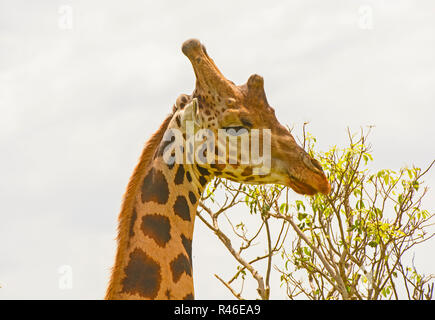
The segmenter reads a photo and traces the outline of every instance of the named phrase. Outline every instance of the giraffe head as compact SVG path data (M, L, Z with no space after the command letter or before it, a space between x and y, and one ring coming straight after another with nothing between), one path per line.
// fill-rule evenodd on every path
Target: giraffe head
M238 86L224 77L207 53L205 48L197 39L190 39L183 43L182 50L192 64L196 78L196 87L192 95L181 95L176 102L174 126L181 128L184 136L189 132L186 123L192 123L195 137L192 148L203 157L197 165L210 171L215 175L224 177L231 180L256 184L274 183L288 186L298 193L312 195L318 192L326 194L330 192L330 185L318 161L314 159L298 145L291 134L277 119L273 108L269 105L265 95L263 78L255 74L249 77L247 83ZM254 144L262 162L252 159ZM237 141L235 145L227 142ZM198 162L197 156L194 162Z
M107 299L193 299L192 256L192 242L195 213L203 189L213 176L219 176L236 181L255 184L272 183L285 185L302 194L329 193L330 185L319 163L308 155L296 142L288 130L280 124L266 99L262 77L253 74L244 85L237 86L222 75L199 41L193 39L183 43L182 50L192 63L196 78L196 87L192 95L181 95L177 100L173 113L168 116L155 134L149 139L128 185L119 219L118 251L107 295ZM175 165L174 160L180 164Z

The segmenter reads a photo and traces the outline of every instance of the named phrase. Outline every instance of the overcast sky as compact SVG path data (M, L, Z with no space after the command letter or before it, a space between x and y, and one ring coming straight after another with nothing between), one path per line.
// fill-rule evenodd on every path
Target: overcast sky
M264 76L267 96L281 123L295 127L295 132L300 133L303 122L310 121L309 129L318 140L319 150L346 143L346 127L356 131L367 125L375 125L371 138L375 167L398 169L405 165L427 166L434 158L435 56L435 2L431 0L323 1L209 1L94 1L64 0L42 1L0 0L0 213L0 299L20 298L101 299L104 295L116 248L115 243L117 217L123 193L144 143L159 126L180 93L191 93L194 86L194 76L190 63L180 50L183 40L194 37L200 39L223 73L237 84L244 83L252 73ZM196 299L232 298L212 274L229 277L234 264L218 240L197 220L193 247ZM434 239L416 251L415 263L423 273L435 273ZM59 267L70 266L73 273L73 288L65 290L59 288ZM435 191L431 188L425 202L426 208L434 210ZM278 280L272 286L273 298L280 297ZM429 186L435 186L435 175L433 171L425 180Z

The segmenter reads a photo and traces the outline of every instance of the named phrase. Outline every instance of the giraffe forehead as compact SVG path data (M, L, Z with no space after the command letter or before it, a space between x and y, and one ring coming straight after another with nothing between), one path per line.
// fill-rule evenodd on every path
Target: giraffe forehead
M219 121L235 119L257 119L260 124L260 122L273 123L278 122L275 116L275 111L267 102L260 99L253 99L250 97L243 97L245 96L235 98L229 97L222 97L217 94L215 95L201 94L197 96L199 103L199 112L207 116L211 116L219 120Z
M275 117L273 108L271 108L265 100L257 99L253 99L245 94L242 89L240 95L231 96L225 95L221 95L213 89L210 89L206 92L197 90L190 96L182 94L177 98L176 105L178 112L175 117L177 127L181 127L180 116L184 110L184 107L194 98L198 98L198 113L206 127L214 127L222 122L235 121L240 121L248 126L254 122L258 124L265 123L269 123L273 124L278 122Z

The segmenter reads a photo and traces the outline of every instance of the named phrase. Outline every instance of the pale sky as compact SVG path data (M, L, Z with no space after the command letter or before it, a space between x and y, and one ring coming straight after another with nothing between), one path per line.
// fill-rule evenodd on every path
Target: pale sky
M1 224L0 229L0 299L101 299L104 295L115 254L117 218L123 193L145 141L159 126L180 93L192 93L194 85L194 75L189 61L181 52L182 41L194 37L200 39L225 76L237 84L244 83L252 73L264 76L266 94L281 123L295 127L295 132L300 133L303 122L310 121L309 130L317 137L319 149L324 150L334 145L343 146L346 141L346 127L358 132L360 127L375 125L371 138L375 167L397 169L405 165L427 166L434 158L435 74L435 2L403 0L261 1L127 1L48 0L44 1L2 0L0 6L0 147L2 152L0 171ZM196 299L233 298L214 277L214 272L228 278L234 268L234 262L222 245L197 219L193 247ZM415 263L422 273L435 273L434 239L415 251ZM73 287L65 290L59 288L59 267L70 266L73 274ZM423 204L428 209L434 210L435 194L432 188ZM279 279L272 282L272 298L281 298ZM435 184L433 172L424 179L431 188ZM249 213L239 211L239 220Z

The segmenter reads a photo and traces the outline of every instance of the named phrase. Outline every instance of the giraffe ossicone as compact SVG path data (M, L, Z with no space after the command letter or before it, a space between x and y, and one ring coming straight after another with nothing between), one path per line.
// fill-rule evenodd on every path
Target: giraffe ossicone
M106 295L106 299L193 299L192 240L196 209L203 190L213 177L221 177L240 182L255 184L275 183L288 186L298 193L312 195L318 192L330 193L330 185L318 161L309 156L296 142L289 131L277 121L273 107L269 106L264 90L264 82L261 76L253 74L245 84L238 86L224 77L208 54L204 46L196 38L183 42L182 51L189 59L193 67L196 79L195 91L190 95L182 94L177 98L172 112L164 121L158 130L147 142L127 187L119 216L117 253Z

